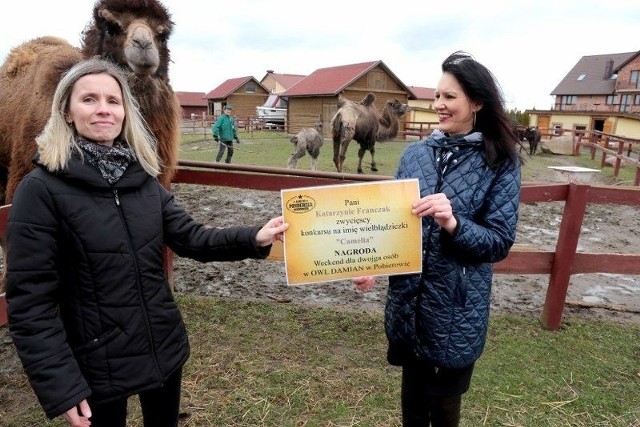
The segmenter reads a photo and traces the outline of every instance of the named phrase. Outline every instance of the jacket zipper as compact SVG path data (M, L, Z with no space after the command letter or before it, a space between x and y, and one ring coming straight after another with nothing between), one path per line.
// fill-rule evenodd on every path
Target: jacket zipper
M144 306L144 302L139 273L138 263L135 257L135 252L132 244L128 227L126 222L122 214L121 204L118 191L115 187L113 190L114 199L118 214L126 230L127 239L129 250L132 255L133 261L135 265L136 277L136 285L145 320L145 325L149 339L151 342L151 351L157 371L160 373L161 380L162 382L162 377L159 360L158 361L154 343L147 311Z
M444 175L452 169L449 166L457 164L457 160L453 161L457 156L453 155L459 151L455 150L448 160L446 165L441 165L442 152L438 153L437 150L435 154L436 158L437 177L438 176L436 185L434 189L434 193L440 193L444 180ZM423 260L423 272L428 268L427 259L428 261L428 256L431 245L431 236L436 223L434 219L430 217L430 223L426 239L427 239L427 246L423 249L424 253ZM422 288L424 285L423 274L421 274L421 277L416 298L416 306L415 310L417 311L423 292ZM414 321L415 323L414 328L416 332L416 343L419 348L421 346L419 338L417 316L415 316ZM463 266L463 275L466 274L466 268ZM416 356L418 356L418 351L415 349Z

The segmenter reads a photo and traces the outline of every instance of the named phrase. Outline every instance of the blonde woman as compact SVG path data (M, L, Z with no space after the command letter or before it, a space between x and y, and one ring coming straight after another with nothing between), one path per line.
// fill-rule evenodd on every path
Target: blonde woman
M182 369L189 355L189 345L185 326L166 279L163 266L163 247L167 245L179 255L205 262L267 257L272 243L288 228L281 218L270 219L264 227L210 228L196 222L175 202L171 194L155 179L161 170L152 135L148 132L121 70L109 62L93 58L75 65L60 81L54 94L51 116L37 143L36 168L23 178L15 194L8 224L7 291L10 332L34 391L49 419L62 415L70 426L126 426L127 397L138 394L146 426L175 427L178 422Z

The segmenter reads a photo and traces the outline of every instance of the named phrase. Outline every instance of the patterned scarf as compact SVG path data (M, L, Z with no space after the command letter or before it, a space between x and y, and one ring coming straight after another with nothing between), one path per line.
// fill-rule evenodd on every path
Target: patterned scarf
M432 139L436 142L439 147L444 148L448 148L457 146L460 147L478 146L481 141L483 140L483 136L481 132L472 132L468 134L464 135L450 136L448 134L444 133L438 129L435 129L431 135Z
M438 168L440 173L444 174L448 168L450 162L454 156L453 153L464 147L474 147L479 148L483 137L481 132L474 132L464 135L450 136L437 129L431 134L432 141L434 141L438 151L438 154L436 158Z
M77 142L84 153L87 163L96 167L109 184L113 184L120 179L130 164L137 160L133 151L125 141L114 141L113 146L111 147L91 142L79 137Z

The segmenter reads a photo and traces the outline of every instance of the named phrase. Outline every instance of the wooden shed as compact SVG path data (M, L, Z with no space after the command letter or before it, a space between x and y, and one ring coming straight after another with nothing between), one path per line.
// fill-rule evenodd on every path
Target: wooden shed
M256 115L256 107L264 104L269 94L269 90L265 87L252 76L228 79L222 84L205 95L208 103L208 110L210 115L216 116L220 115L223 107L228 104L232 104L234 111L234 116L239 120L245 120Z
M397 100L405 104L415 97L409 88L381 61L374 61L362 63L318 69L280 95L287 97L289 101L287 115L288 132L294 134L306 127L312 127L317 120L321 118L323 125L323 132L325 137L331 137L330 121L338 109L337 104L340 95L348 99L356 101L363 99L370 91L376 95L375 107L381 110L388 99Z
M203 116L208 114L208 107L207 100L204 98L205 94L204 92L192 92L176 91L175 94L180 104L182 111L182 118L187 119L197 117L202 118Z

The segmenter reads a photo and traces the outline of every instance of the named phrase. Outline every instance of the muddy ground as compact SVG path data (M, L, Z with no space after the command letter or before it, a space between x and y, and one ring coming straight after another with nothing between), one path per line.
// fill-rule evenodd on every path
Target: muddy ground
M245 298L299 304L321 305L348 309L383 310L386 291L386 277L378 278L374 292L363 293L355 290L350 281L310 284L298 286L287 286L283 262L252 260L236 262L202 264L178 257L175 261L175 288L178 293L191 293L232 298ZM280 193L215 187L178 184L173 187L177 200L197 219L211 225L223 226L243 224L262 224L272 217L281 214ZM640 309L640 277L608 274L584 274L572 276L567 299L568 304L565 313L575 313L586 316L633 321L640 321L640 314L634 312ZM614 205L589 205L584 220L578 250L585 252L637 253L640 246L640 216L637 208ZM549 275L495 275L492 305L494 312L514 312L540 316L549 279ZM516 243L530 245L549 251L554 251L563 207L562 202L522 205ZM536 182L563 182L564 178L549 169L532 178ZM592 179L591 184L609 185L612 181L597 173ZM556 164L560 164L569 157L558 156Z

